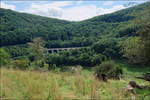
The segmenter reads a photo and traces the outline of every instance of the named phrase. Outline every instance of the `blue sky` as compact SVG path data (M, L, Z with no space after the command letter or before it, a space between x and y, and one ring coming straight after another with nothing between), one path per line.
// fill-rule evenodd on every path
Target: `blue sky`
M1 1L1 8L10 9L21 12L24 12L38 15L55 18L67 20L74 21L79 21L94 17L95 16L101 15L114 12L119 10L124 9L128 7L146 2L147 1L142 0L134 1L135 0L129 1L92 1L82 1L84 0L65 1L59 0L61 1Z

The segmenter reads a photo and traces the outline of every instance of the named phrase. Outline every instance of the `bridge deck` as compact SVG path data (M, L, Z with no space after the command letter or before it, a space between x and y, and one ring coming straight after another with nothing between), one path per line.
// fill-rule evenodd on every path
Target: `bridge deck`
M71 47L69 48L48 48L45 50L60 50L73 49L77 49L84 48L88 48L86 47Z

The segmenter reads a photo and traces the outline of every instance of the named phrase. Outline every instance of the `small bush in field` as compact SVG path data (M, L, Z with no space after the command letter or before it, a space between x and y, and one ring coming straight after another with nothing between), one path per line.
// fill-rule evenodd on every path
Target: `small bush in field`
M108 78L110 79L111 78L115 79L119 79L123 73L123 71L120 65L115 64L115 62L111 60L110 61L106 61L102 62L99 66L95 67L94 71L95 69L95 74L98 76L104 75Z
M23 69L27 69L29 65L29 61L27 60L14 60L13 62L13 66L14 68Z
M9 55L4 49L0 48L0 66L1 64L0 68L2 65L7 65L9 62Z

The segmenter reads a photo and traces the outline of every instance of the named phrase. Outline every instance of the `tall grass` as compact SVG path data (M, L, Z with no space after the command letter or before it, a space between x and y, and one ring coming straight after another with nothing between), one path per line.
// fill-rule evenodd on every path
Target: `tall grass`
M133 78L135 74L141 74L144 71L140 72L138 68L136 73L132 73L132 70L129 69L125 67L125 74L123 79L121 80L108 80L108 82L107 83L99 81L93 76L92 72L83 69L81 73L72 74L71 72L62 72L56 73L51 71L47 72L30 71L26 71L10 69L1 68L0 81L1 82L0 89L1 89L0 93L0 97L1 99L5 98L10 99L20 99L31 100L36 99L53 100L60 99L58 100L77 99L91 99L96 100L103 99L101 100L108 99L113 100L119 99L123 99L127 100L132 99L138 99L138 96L132 94L124 91L123 88L127 85L130 80L134 80L139 84L148 85L149 83L145 81Z
M47 100L62 100L62 96L60 92L59 93L59 89L57 85L56 79L53 77L52 76L49 89L48 96Z

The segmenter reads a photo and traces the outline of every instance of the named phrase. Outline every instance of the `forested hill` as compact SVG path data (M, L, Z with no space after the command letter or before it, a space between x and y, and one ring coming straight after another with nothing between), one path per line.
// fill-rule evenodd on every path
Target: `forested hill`
M6 46L24 44L31 41L32 39L36 37L40 37L46 41L46 47L50 48L51 47L57 47L86 46L90 45L94 42L100 39L104 36L118 37L131 36L136 31L137 27L133 22L134 22L137 17L138 20L138 17L145 15L145 10L149 9L149 3L145 3L140 5L122 10L114 13L95 17L90 19L78 22L72 22L50 18L42 17L40 16L23 13L16 12L11 10L8 10L0 8L0 39L1 43L0 46Z
M10 10L0 8L0 38L2 42L1 41L1 46L8 45L23 44L28 42L31 41L32 38L37 37L44 37L46 39L45 37L54 36L50 34L58 34L57 30L62 30L62 26L63 26L70 23L71 22L60 20L59 20L52 18L48 18L35 15L28 14L24 13L20 13Z

